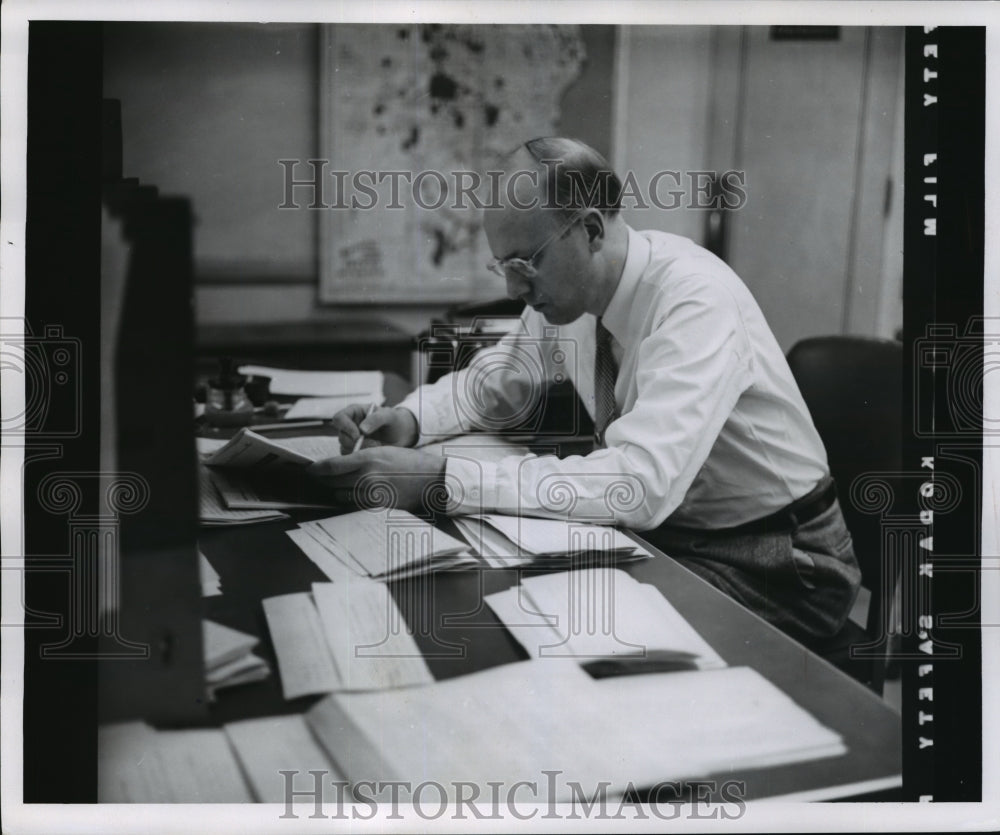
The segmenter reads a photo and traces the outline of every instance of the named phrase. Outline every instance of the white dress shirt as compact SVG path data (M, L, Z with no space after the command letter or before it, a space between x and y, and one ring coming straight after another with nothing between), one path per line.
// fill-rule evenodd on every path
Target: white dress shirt
M554 455L511 456L496 463L451 456L445 469L450 513L496 512L613 523L640 530L653 529L669 517L672 524L696 528L730 527L762 517L807 494L828 472L826 453L785 359L758 306L745 285L724 262L686 238L656 231L637 232L629 227L627 256L620 282L601 320L614 337L613 351L619 366L614 396L620 416L607 427L604 449L560 459ZM501 431L513 421L531 414L547 384L569 378L593 416L594 317L589 314L564 327L550 326L541 314L527 308L516 331L477 355L467 368L418 389L400 405L416 414L421 434L418 445L477 430Z

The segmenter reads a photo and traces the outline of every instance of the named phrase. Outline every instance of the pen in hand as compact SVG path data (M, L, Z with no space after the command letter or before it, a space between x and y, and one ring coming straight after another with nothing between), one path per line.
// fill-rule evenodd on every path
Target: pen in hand
M364 433L360 431L360 422L359 425L359 436L352 450L352 454L358 452L361 448L362 444L366 437ZM373 414L376 408L376 406L373 402L369 407L362 422Z

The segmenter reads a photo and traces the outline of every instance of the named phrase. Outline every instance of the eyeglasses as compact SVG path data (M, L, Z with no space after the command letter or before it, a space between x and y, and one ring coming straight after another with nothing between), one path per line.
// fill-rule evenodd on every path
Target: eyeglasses
M534 263L543 250L554 241L560 238L583 216L578 212L563 226L540 245L528 259L513 257L504 259L494 258L486 265L489 270L502 278L506 278L508 271L512 271L526 278L534 278L537 274L537 269Z

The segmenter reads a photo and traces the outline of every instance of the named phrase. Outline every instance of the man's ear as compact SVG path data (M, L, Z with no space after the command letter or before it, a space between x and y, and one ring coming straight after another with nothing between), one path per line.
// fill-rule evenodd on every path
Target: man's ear
M589 249L593 252L599 251L603 246L605 235L605 228L604 217L598 209L590 209L583 216L582 220L583 226L588 238Z

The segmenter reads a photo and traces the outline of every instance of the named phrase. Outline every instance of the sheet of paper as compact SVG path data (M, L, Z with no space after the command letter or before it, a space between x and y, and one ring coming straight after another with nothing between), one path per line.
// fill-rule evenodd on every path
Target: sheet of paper
M101 726L98 731L98 801L104 803L178 803L182 802L227 803L251 802L253 798L223 731L219 729L158 731L140 722Z
M377 578L365 578L381 582L391 582L413 577L425 575L432 572L436 572L483 567L482 561L473 554L470 550L466 549L456 554L436 557L432 560L412 564L390 574L383 575Z
M381 371L310 371L282 369L251 365L246 365L239 368L239 373L247 375L266 376L271 378L269 389L272 395L283 395L350 397L360 398L359 402L383 402L384 376Z
M222 447L207 456L204 460L207 465L215 467L251 467L260 469L295 465L299 466L311 463L314 459L293 450L284 444L287 439L280 443L244 427Z
M218 666L239 658L251 652L254 647L259 643L259 639L255 636L206 619L202 621L203 643L203 653L206 669L210 670Z
M320 524L321 520L310 520L300 523L300 529L304 531L327 552L341 563L352 574L363 577L368 577L368 574L362 563L355 559L340 542L330 535Z
M277 511L292 509L313 508L328 508L330 503L312 499L312 493L305 490L308 485L303 482L290 485L268 486L267 479L256 478L250 479L241 474L239 470L217 469L210 473L211 481L227 511L251 511L255 513L267 512L271 515L267 518L281 518L284 514L275 515ZM297 499L294 494L308 495L308 498Z
M250 652L242 656L218 665L206 671L206 682L211 685L217 685L229 679L244 675L250 671L262 668L267 670L267 663L254 653Z
M199 573L203 597L221 595L221 586L220 582L221 578L201 551L198 552L199 564Z
M516 554L516 547L508 540L481 519L474 517L456 517L452 520L460 532L477 553L488 560L491 567L506 567L505 555Z
M249 683L257 682L266 678L270 675L270 667L260 659L261 663L229 677L219 682L207 684L207 689L210 700L214 701L217 691Z
M305 695L332 691L338 687L340 680L324 636L323 627L310 594L305 592L278 596L265 599L262 604L268 623L278 663L284 697L289 700Z
M354 512L317 521L319 526L362 566L368 575L375 577L392 573L434 557L455 554L465 550L467 545L408 512L388 509Z
M220 473L213 473L205 465L199 465L199 481L200 521L208 525L230 525L269 521L276 519L287 518L286 514L273 509L231 509L225 505L216 480Z
M484 596L484 600L507 630L521 645L533 659L540 657L539 648L559 646L563 641L562 635L554 626L555 617L543 615L536 611L534 603L525 596L523 586L518 585L511 588ZM578 663L579 659L571 658L574 663Z
M526 553L484 520L476 516L455 517L453 521L473 548L486 562L492 568L507 568L530 564L536 559L535 555Z
M596 779L581 780L581 785L596 786L617 776L616 763L603 763L609 752L592 739L594 719L613 724L625 721L615 711L602 718L589 704L594 681L575 665L526 661L446 680L427 687L377 694L335 694L308 711L307 719L320 741L348 738L361 769L355 770L354 763L341 763L350 780L365 780L363 774L378 765L380 779L415 779L435 781L451 793L460 781L477 783L488 797L485 782L494 781L506 786L537 772L540 764L562 771L563 780L602 775ZM546 800L547 781L538 780L539 801ZM361 740L351 739L357 733L373 751L364 753Z
M349 584L317 583L313 585L313 594L328 643L341 679L340 690L374 690L429 683L433 680L420 651L386 586L375 582L358 579Z
M287 535L302 551L332 582L346 582L352 577L360 577L360 569L348 567L344 562L332 553L306 529L302 527L286 531ZM318 527L309 530L318 530L321 536L325 536Z
M617 655L642 655L648 650L671 650L689 652L699 657L698 666L703 669L726 666L724 662L711 647L683 618L655 587L639 583L623 571L609 568L592 568L522 578L524 592L519 602L522 610L537 612L551 622L561 639L554 644L548 641L549 635L541 630L522 630L511 633L522 642L531 657L574 657L582 660Z
M343 779L310 730L302 714L291 714L238 721L225 725L224 729L239 758L258 802L273 803L284 803L287 796L286 778L280 771L294 771L290 784L293 791L311 791L315 785L310 771L323 771L320 780L322 803L333 805L341 797L348 797L343 789L337 790L332 783ZM295 803L308 804L298 815L306 818L315 807L315 799L310 795L295 797Z
M366 406L372 403L381 406L385 398L381 396L367 398L356 395L348 395L341 397L304 397L296 401L285 415L285 420L314 418L327 419L331 418L344 408L353 404L358 403Z
M527 553L542 554L563 554L589 551L632 550L636 544L619 531L611 527L549 519L543 519L495 514L482 514L482 518L497 530Z
M608 783L612 794L631 784L639 787L771 764L796 762L844 753L842 741L749 667L640 675L594 680L575 664L530 660L458 677L424 687L378 693L337 693L323 700L308 712L307 721L326 748L345 741L354 759L340 763L350 780L369 779L374 764L381 779L432 780L452 789L458 781L474 782L487 794L487 780L508 785L537 771L540 763L558 772L553 800L570 799L569 780L588 787ZM548 781L538 780L539 801L548 800Z
M314 435L275 439L272 442L311 461L316 461L341 455L339 437L329 435Z

